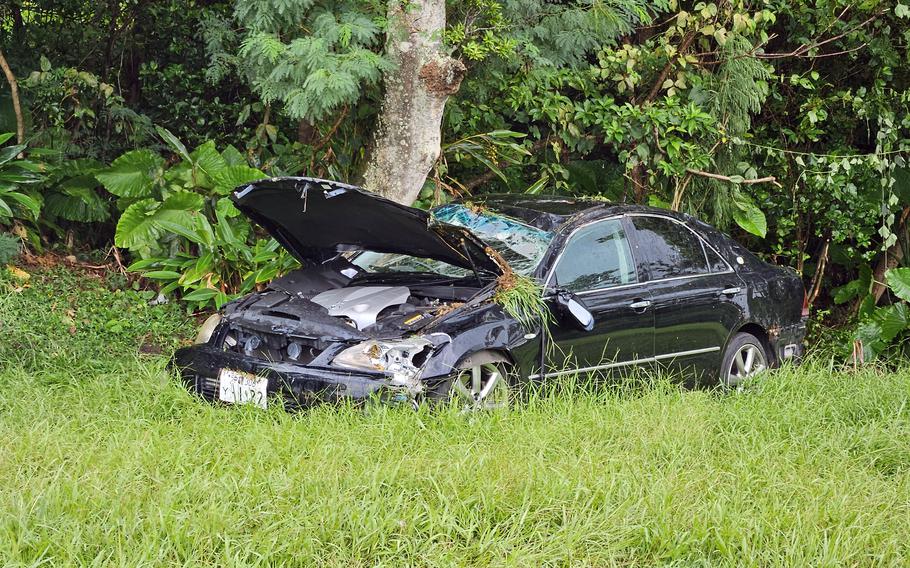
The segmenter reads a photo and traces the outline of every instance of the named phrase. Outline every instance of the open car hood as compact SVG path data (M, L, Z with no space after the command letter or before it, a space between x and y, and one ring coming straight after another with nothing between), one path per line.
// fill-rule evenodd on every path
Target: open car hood
M403 254L437 260L468 269L473 268L498 275L504 271L499 259L488 253L486 245L466 229L433 220L428 212L399 204L357 187L333 181L301 177L285 177L261 180L239 187L232 195L233 202L244 214L267 230L280 244L305 265L322 263L342 252L362 250Z

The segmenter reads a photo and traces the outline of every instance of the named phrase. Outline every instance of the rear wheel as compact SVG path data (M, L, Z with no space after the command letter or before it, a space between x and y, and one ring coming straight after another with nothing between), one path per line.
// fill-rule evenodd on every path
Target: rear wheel
M721 380L724 385L731 388L739 388L747 381L768 370L768 357L764 345L760 339L748 333L737 333L729 343L722 362L721 371Z
M458 373L453 377L437 386L431 394L431 398L449 402L466 411L491 410L507 408L511 397L511 390L507 368L503 363L495 362L489 362L459 369Z

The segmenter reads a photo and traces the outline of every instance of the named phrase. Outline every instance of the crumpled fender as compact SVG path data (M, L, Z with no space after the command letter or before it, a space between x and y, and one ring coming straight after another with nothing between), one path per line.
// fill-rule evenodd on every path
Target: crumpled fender
M447 376L462 365L466 358L481 351L502 353L506 361L513 362L511 354L514 349L530 341L526 331L519 323L507 315L498 304L486 303L447 318L445 327L447 332L432 332L424 336L435 345L435 350L423 370L421 377L425 379Z

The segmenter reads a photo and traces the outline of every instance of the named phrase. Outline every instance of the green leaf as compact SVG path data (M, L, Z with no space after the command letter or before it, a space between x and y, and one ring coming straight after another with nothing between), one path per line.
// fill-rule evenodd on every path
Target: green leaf
M198 301L203 302L212 299L220 293L220 290L209 288L200 288L183 296L183 300L188 301Z
M217 201L215 206L216 214L220 218L232 218L240 215L240 211L236 208L229 198L225 197L226 198L221 198Z
M45 194L45 203L44 210L50 216L78 222L97 222L107 220L110 215L107 201L98 194L93 187L95 183L91 177L91 186L83 185L80 178L75 178L60 185L56 190L52 190Z
M0 165L6 164L12 160L28 146L25 145L15 145L0 149Z
M891 291L902 300L910 302L910 268L904 267L902 268L895 268L888 270L885 274L885 279Z
M750 233L758 236L764 238L767 232L767 222L764 214L746 194L738 193L734 197L733 217L735 221L741 228Z
M194 164L210 178L214 180L214 175L229 166L224 157L218 152L213 141L208 141L195 149L191 155L191 159Z
M0 197L0 218L8 218L13 216L13 212L9 205Z
M129 206L120 217L115 233L115 246L128 248L139 248L152 245L166 231L184 236L194 235L195 219L203 203L203 198L196 193L180 191L173 194L162 203L150 198L138 201Z
M549 177L547 175L543 175L541 178L536 181L525 190L525 193L533 195L539 194L547 185L549 181Z
M232 145L228 145L222 153L222 156L228 166L241 165L246 165L246 160L243 154Z
M160 233L154 222L153 216L161 204L153 198L147 198L131 204L122 214L117 224L115 232L115 245L124 248L136 248L149 245L155 242Z
M865 359L871 360L899 335L910 327L910 308L905 302L875 309L872 314L858 326L855 338L862 342Z
M151 271L142 273L143 277L151 279L162 280L169 280L176 279L180 277L179 273L174 271L158 270L156 271Z
M193 163L193 160L186 148L180 140L168 130L160 126L155 126L156 130L164 141L187 162Z
M158 258L149 258L147 259L143 259L135 262L126 267L127 272L137 272L156 264L160 263L164 259Z
M226 195L239 187L249 182L263 179L267 177L264 173L257 169L244 165L239 165L235 166L230 166L220 171L213 177L216 184L216 192L222 195Z
M195 227L191 224L165 219L159 219L155 221L155 226L162 231L172 233L183 237L195 243L200 243L201 239L200 235L195 231Z
M26 208L32 215L32 219L37 219L41 210L41 205L37 200L30 196L20 192L10 192L8 193L0 193L0 199L15 201Z
M221 309L223 305L230 301L231 298L223 292L219 292L214 298L217 309Z
M2 145L15 136L15 133L9 132L5 133L0 134L0 145Z
M119 197L134 198L144 198L152 196L155 185L160 181L164 164L164 160L157 154L149 150L134 150L126 153L114 160L110 167L100 172L95 175L99 182L111 193Z
M177 191L170 195L163 203L163 208L168 209L177 210L198 211L202 209L204 204L204 200L203 196L193 192L187 191Z
M839 305L845 303L858 296L860 292L860 281L857 279L835 289L832 292L834 302Z

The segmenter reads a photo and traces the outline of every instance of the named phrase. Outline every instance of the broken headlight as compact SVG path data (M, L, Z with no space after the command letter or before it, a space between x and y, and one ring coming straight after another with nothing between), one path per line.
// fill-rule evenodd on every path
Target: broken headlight
M413 379L425 362L433 344L429 340L420 338L411 338L399 340L369 340L344 350L335 357L332 363L337 366L353 369L388 372L394 375L396 379L405 380Z

